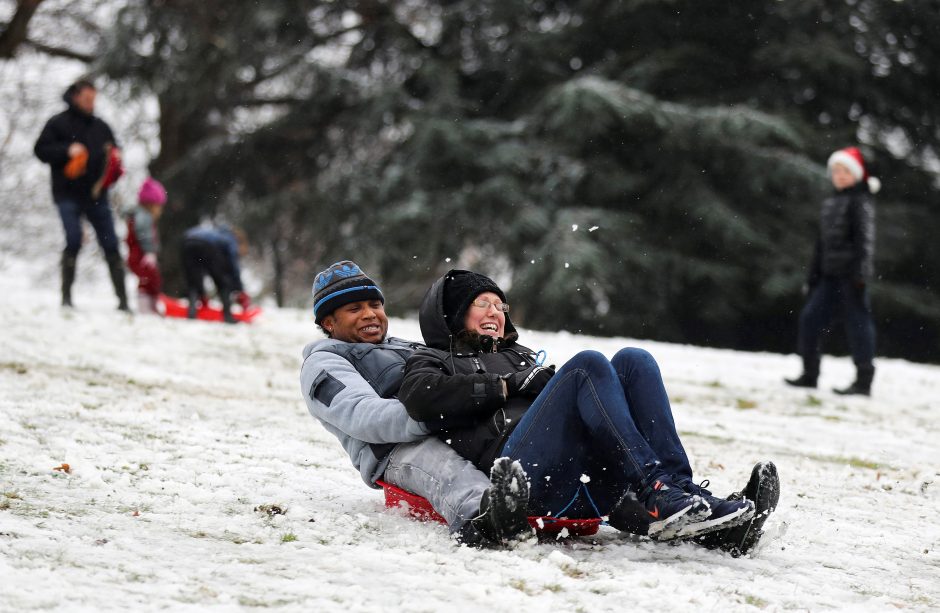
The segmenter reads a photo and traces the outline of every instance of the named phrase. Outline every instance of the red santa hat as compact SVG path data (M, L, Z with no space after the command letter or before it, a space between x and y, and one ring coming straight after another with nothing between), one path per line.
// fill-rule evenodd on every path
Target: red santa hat
M827 163L827 167L830 172L834 164L839 164L847 168L857 181L865 180L871 192L876 194L880 189L881 185L880 180L876 177L871 177L868 172L862 153L857 147L847 147L836 151L830 155Z

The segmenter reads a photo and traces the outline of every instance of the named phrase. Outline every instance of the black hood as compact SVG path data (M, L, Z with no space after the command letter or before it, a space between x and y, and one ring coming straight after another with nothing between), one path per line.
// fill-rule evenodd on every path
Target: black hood
M448 351L452 350L452 340L453 334L449 328L444 314L443 297L445 283L449 277L470 272L453 268L436 280L427 291L419 310L419 322L422 335L427 346L438 349ZM518 335L508 313L505 313L505 339L514 341Z

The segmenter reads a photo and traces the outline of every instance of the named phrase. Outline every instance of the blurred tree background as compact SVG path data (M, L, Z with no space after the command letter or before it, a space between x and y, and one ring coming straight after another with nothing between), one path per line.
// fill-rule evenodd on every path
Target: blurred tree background
M353 258L382 282L395 316L415 310L429 282L450 267L468 267L490 274L509 288L515 316L525 327L750 349L792 352L803 283L815 236L820 202L830 188L823 164L832 150L859 143L885 187L878 196L877 280L872 288L880 354L940 362L940 218L935 211L940 193L940 71L940 9L938 0L757 1L743 5L712 0L604 0L322 1L129 0L117 3L113 24L96 34L89 69L159 102L160 152L150 167L173 196L163 223L165 266L173 279L175 242L184 228L207 216L219 216L246 229L270 291L282 305L308 304L313 273L337 259Z

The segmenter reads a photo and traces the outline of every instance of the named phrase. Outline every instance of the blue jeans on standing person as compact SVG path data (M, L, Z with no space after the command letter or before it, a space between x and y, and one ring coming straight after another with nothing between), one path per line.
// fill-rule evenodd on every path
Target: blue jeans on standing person
M798 351L804 362L804 370L812 375L818 374L821 351L821 336L829 327L836 310L840 309L844 320L845 330L854 362L857 366L866 367L871 366L874 355L875 333L868 291L864 285L860 287L848 277L823 276L819 283L814 286L800 315L798 341Z
M520 461L531 482L529 509L535 514L580 518L606 515L628 490L636 491L650 476L669 475L692 479L691 467L677 432L659 368L653 356L641 349L627 348L618 352L611 361L597 351L581 351L561 367L531 405L505 444L501 454Z
M118 241L106 191L95 202L81 204L76 200L69 198L65 198L55 201L62 222L66 241L65 253L69 256L73 257L77 255L82 245L82 238L81 215L85 216L93 227L99 244L106 255L118 253Z

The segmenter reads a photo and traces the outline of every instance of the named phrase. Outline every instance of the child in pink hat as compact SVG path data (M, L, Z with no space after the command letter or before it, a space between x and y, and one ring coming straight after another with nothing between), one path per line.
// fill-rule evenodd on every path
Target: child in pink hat
M166 190L160 182L149 176L141 185L138 195L138 206L126 216L128 231L126 240L129 248L127 265L139 277L138 300L138 311L142 313L159 314L157 306L162 288L162 281L157 258L160 246L157 224L167 198Z

